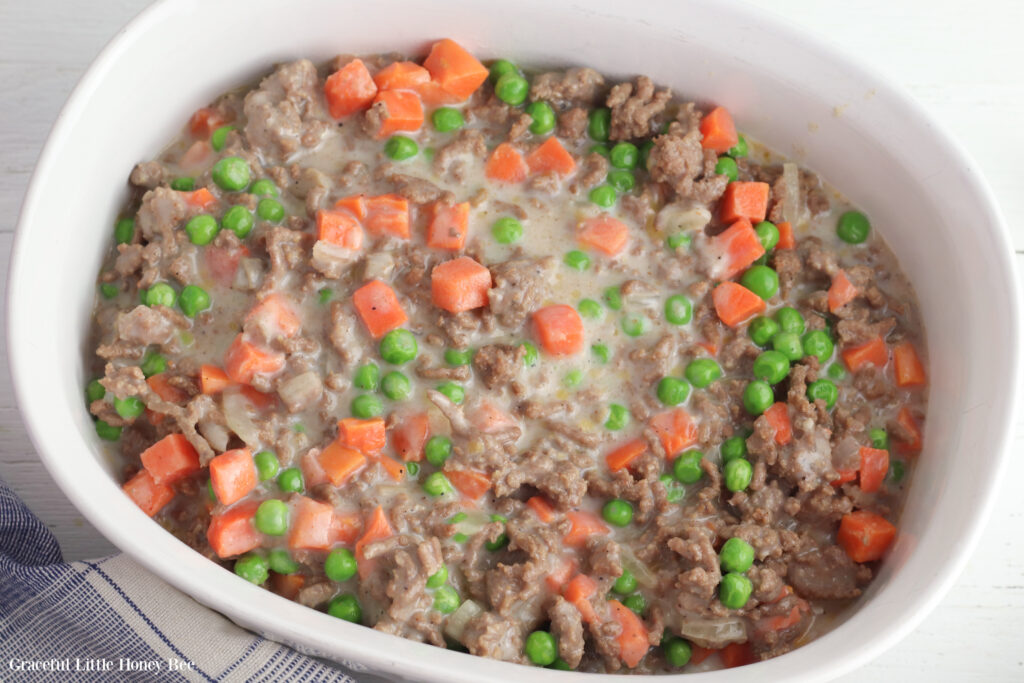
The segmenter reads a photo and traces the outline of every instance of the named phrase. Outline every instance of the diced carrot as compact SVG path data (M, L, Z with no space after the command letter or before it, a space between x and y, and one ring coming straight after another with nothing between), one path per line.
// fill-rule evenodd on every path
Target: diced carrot
M337 200L334 205L334 209L341 210L347 210L357 219L361 221L366 218L367 212L367 198L362 194L357 194L348 196Z
M200 366L199 383L202 394L213 394L220 393L232 383L225 372L217 366L206 364Z
M415 89L419 93L424 104L430 107L434 107L459 103L461 99L445 91L436 80L431 80Z
M700 341L696 344L702 348L712 357L717 356L718 350L718 346L707 341Z
M331 547L335 542L334 535L335 514L332 506L300 495L293 506L291 513L292 519L288 539L288 544L291 549L318 550L325 550Z
M386 444L386 425L384 419L380 417L362 419L358 418L344 418L338 422L339 439L343 445L361 452L367 455L374 455L381 452Z
M592 535L607 534L609 530L608 526L592 513L584 511L570 511L565 513L571 524L570 530L563 539L564 544L571 547L583 547Z
M774 439L777 444L782 445L788 444L792 439L792 427L787 404L784 402L776 402L763 413L765 417L773 427L775 431Z
M545 577L545 582L550 591L555 594L561 594L566 587L569 581L576 572L577 568L576 562L572 558L563 556L559 560L557 565L553 571Z
M464 497L470 500L476 501L483 497L491 487L491 481L489 476L484 473L472 470L456 470L446 470L444 473L454 488Z
M611 608L612 618L620 625L620 632L617 638L620 659L630 668L635 668L647 653L650 648L648 631L644 623L637 614L617 600L609 600L608 603Z
M351 544L357 539L362 529L362 517L357 513L338 513L336 512L333 517L330 534L333 542L338 543Z
M591 623L596 622L596 615L591 600L596 595L598 588L597 582L590 577L583 574L579 574L569 581L563 593L564 598L578 609L584 622Z
M728 326L735 327L764 311L766 307L765 301L759 296L745 287L735 282L727 281L719 284L712 292L712 298L717 315Z
M229 347L225 355L224 366L225 372L232 381L249 385L257 374L271 375L281 370L285 364L285 357L283 353L260 347L246 340L243 335L239 334Z
M849 279L844 270L840 269L832 279L831 285L828 291L828 302L829 310L833 313L846 304L855 299L859 292Z
M627 467L635 460L648 451L648 443L643 439L638 438L627 442L619 446L606 455L606 463L610 471L614 472Z
M707 648L691 643L691 655L690 662L694 664L700 664L717 651L715 650Z
M295 306L289 298L280 293L274 292L265 297L249 311L245 318L245 324L258 326L267 340L281 337L291 338L301 330L302 323Z
M343 118L369 107L377 94L378 88L365 65L361 60L355 59L334 73L327 77L324 90L330 114L334 118Z
M270 576L270 589L275 593L289 600L295 600L299 592L303 587L305 583L305 577L301 574L280 574L273 571Z
M730 223L744 218L754 223L765 220L770 190L769 184L764 182L741 182L737 181L728 184L720 202L720 219L726 223Z
M418 90L430 81L431 77L427 69L413 62L405 61L392 63L377 73L373 78L374 82L379 90L390 90L401 89Z
M203 248L202 253L206 267L211 277L221 286L229 288L233 285L241 259L249 254L249 250L244 245L230 246L218 246L213 243Z
M199 456L196 450L183 434L176 433L167 435L141 453L140 458L142 465L150 474L156 483L162 485L170 485L200 470Z
M780 222L776 224L779 234L779 239L776 245L776 250L785 249L794 249L796 246L795 238L792 226L789 222Z
M888 361L888 350L884 341L880 336L875 338L863 344L845 349L840 353L848 369L852 372L857 372L863 367L870 364L881 368L885 366Z
M406 471L406 467L403 463L385 455L381 454L373 457L372 461L380 464L393 481L400 481L404 478Z
M697 442L697 426L686 410L682 408L676 408L656 415L649 420L649 425L659 437L668 459L672 460L684 450Z
M572 173L576 166L575 160L558 139L553 136L547 139L526 157L526 162L531 173L546 173L553 172L563 177Z
M178 162L180 167L185 170L197 169L201 166L205 164L213 152L211 145L207 140L198 140L193 142L181 157ZM191 192L184 192L185 196Z
M611 257L617 256L625 249L630 239L630 231L627 225L605 212L597 216L589 218L580 223L577 228L577 240L583 245L599 251Z
M221 559L243 554L260 546L262 542L262 536L254 526L253 519L259 503L255 501L251 501L233 507L219 514L212 514L207 532L207 539L210 546Z
M925 385L926 380L925 372L919 356L912 342L905 341L893 347L894 372L897 385L901 387L909 387Z
M205 210L210 208L217 203L217 199L207 188L203 187L193 191L181 192L181 195L189 206Z
M429 247L456 251L461 250L465 243L468 232L469 222L469 206L468 202L451 205L436 201L431 207L426 242Z
M723 664L727 668L734 668L754 663L757 659L753 652L749 643L731 643L718 651Z
M761 618L753 622L753 627L756 632L762 634L782 631L796 625L801 621L802 613L799 606L794 605L788 614Z
M469 411L467 416L470 423L474 428L486 434L494 434L508 431L519 426L518 420L500 408L492 401L484 399Z
M429 71L432 80L438 84L442 90L462 100L469 98L483 83L489 75L488 69L478 60L457 43L449 39L443 39L433 45L423 65Z
M905 453L918 453L922 448L922 443L923 439L920 426L907 405L901 407L897 417L897 421L913 438L909 441L898 441L897 444L899 451Z
M209 107L205 107L197 110L191 117L189 123L189 131L192 136L198 138L208 138L214 130L229 122L218 110Z
M888 472L889 466L889 450L862 447L859 452L860 460L860 487L862 491L869 493L878 492Z
M839 544L853 561L861 563L874 561L880 559L896 537L896 527L883 517L865 510L858 510L842 516L836 539Z
M361 248L363 239L363 231L359 221L347 210L341 209L333 210L318 210L316 214L317 238L322 241L354 251Z
M172 488L166 485L158 484L148 470L142 469L122 486L123 490L147 516L152 517L174 498L175 492Z
M367 465L367 457L361 452L345 445L339 437L328 445L320 452L318 459L320 465L332 485L336 487L342 486L353 476Z
M209 469L211 484L218 501L225 505L231 505L250 493L258 485L258 477L251 451L247 448L240 448L227 451L216 456L209 462Z
M146 381L150 388L163 400L173 403L181 403L187 400L189 397L188 393L177 387L170 384L166 373L159 373L149 377Z
M319 451L316 449L311 449L303 456L300 462L305 488L310 489L314 487L327 482L327 476L319 462Z
M273 408L277 405L276 395L272 393L261 392L250 385L241 385L239 390L243 397L256 409L261 412L265 412Z
M464 256L436 265L431 273L431 301L437 307L452 313L458 313L486 306L489 301L489 290L491 286L491 275L488 269L471 258Z
M557 304L544 307L535 312L532 317L534 331L540 345L549 354L555 356L564 356L576 354L582 350L584 345L584 328L582 320L579 314L573 307L562 304Z
M357 559L360 578L364 579L372 573L377 559L366 559L363 552L365 547L373 542L389 538L394 532L381 506L378 505L366 522L363 534L355 543L355 555Z
M422 127L424 119L423 104L418 94L408 90L389 90L378 93L374 100L374 106L379 104L383 105L380 127L375 134L376 139L384 139L396 133L417 131Z
M554 508L548 500L544 496L536 495L526 500L526 505L532 509L540 520L545 523L550 523L554 517Z
M705 149L710 149L721 154L738 144L738 135L732 117L727 110L719 106L703 117L700 123L700 129L702 136L701 146Z
M501 143L492 151L485 164L485 175L490 181L508 184L520 183L526 179L529 168L520 151L509 143Z
M710 259L709 274L713 279L728 280L746 269L766 252L750 221L745 219L740 219L733 223L724 231L709 239L704 250L706 257Z
M365 202L366 212L365 227L373 237L389 235L403 239L409 239L411 234L410 229L410 213L408 200L398 195L392 194L386 194L367 198Z
M858 470L838 469L838 478L829 482L834 487L838 488L843 484L857 480Z
M400 419L399 423L392 431L392 444L398 455L406 462L418 462L423 459L424 448L429 436L429 419L426 413L416 413Z
M377 339L406 322L408 318L393 289L387 284L379 280L372 280L355 291L352 296L354 306L362 321L373 338Z

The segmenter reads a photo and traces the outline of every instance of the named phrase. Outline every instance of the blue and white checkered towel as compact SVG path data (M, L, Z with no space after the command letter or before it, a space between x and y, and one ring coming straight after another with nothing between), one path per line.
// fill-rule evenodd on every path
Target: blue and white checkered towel
M250 633L162 581L124 555L114 555L100 560L65 563L53 534L0 479L0 681L287 681L292 680L353 682L353 678L330 665Z

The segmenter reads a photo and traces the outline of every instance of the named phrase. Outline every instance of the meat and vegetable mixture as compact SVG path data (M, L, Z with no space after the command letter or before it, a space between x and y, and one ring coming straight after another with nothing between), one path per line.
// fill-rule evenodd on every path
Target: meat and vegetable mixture
M890 544L914 457L921 450L925 395L922 331L912 290L867 218L811 174L737 134L728 110L678 99L645 76L616 83L587 67L535 74L503 59L486 66L452 40L441 40L421 62L394 55L338 58L319 67L304 59L282 65L252 88L232 92L194 114L180 139L130 173L131 195L99 279L92 380L86 391L98 434L124 458L124 492L169 531L240 577L330 615L415 640L518 663L586 671L663 672L743 664L783 653L814 637L865 588Z

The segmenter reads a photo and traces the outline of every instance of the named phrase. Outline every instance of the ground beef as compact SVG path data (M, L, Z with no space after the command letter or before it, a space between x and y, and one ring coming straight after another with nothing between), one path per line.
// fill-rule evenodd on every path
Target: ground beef
M556 596L548 611L548 615L551 622L551 632L555 637L558 644L559 656L573 668L577 667L582 658L585 644L582 620L579 610L560 596Z
M514 619L500 616L492 612L484 612L467 623L463 640L464 644L471 654L517 663L526 663L523 648L525 637L521 624Z
M523 324L527 316L540 307L547 294L547 287L557 262L553 256L537 259L514 259L492 266L491 272L494 285L489 294L491 312L495 315L499 324L510 329L518 328Z
M318 116L322 116L322 99L316 69L310 60L301 59L281 66L261 82L259 88L246 95L244 103L244 111L247 121L244 130L245 137L253 147L260 148L273 157L287 157L302 147L313 147L318 143L328 128Z
M520 345L494 344L481 347L474 355L472 363L478 375L489 389L494 389L505 385L515 379L523 367L523 360L526 354L526 348Z
M516 462L511 462L494 474L494 490L498 496L508 496L525 486L530 486L546 494L559 509L566 509L578 506L587 492L587 483L579 467L572 462L564 451L548 439L526 451Z
M660 115L666 108L671 96L670 90L656 90L653 81L645 76L638 76L634 84L622 83L613 86L605 103L611 109L610 129L609 136L611 140L625 140L637 138L645 138L656 130Z
M823 550L815 549L810 552L800 554L790 561L787 579L799 595L808 599L848 599L858 596L861 592L858 585L865 583L871 578L871 571L867 566L855 564L839 546L829 546Z
M722 175L705 175L704 151L701 146L701 135L697 124L698 120L691 107L680 114L680 119L671 123L667 134L657 136L648 156L648 167L651 178L658 182L668 183L679 198L691 199L700 203L710 203L722 196L729 179Z
M558 115L558 123L557 134L559 137L569 141L575 141L581 139L586 134L589 121L588 113L586 109L581 107L574 107Z
M129 181L134 186L147 189L152 189L166 182L167 180L168 172L164 165L155 161L149 161L137 164L131 172Z
M564 72L553 72L543 73L533 78L530 93L531 100L544 100L556 106L565 107L575 105L589 107L595 104L604 87L604 79L602 75L591 68L571 68Z

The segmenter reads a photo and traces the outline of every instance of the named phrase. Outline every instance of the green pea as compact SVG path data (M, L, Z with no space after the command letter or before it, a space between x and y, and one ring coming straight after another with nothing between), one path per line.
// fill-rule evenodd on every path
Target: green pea
M259 482L267 481L277 476L280 470L280 463L275 453L268 450L264 450L257 453L254 457L254 462L257 472Z
M353 415L358 418L366 419L379 416L383 413L383 406L379 398L371 394L364 394L356 397L351 402L350 409Z
M774 223L767 221L762 221L755 226L755 231L763 247L768 251L776 247L779 241L780 237L778 229Z
M673 476L667 473L659 476L659 481L661 481L666 490L666 501L669 503L675 503L681 501L685 496L685 490Z
M448 576L448 570L446 565L442 564L439 570L433 574L429 576L426 582L426 587L432 589L441 587L447 582Z
M673 377L662 377L658 384L656 391L657 396L662 403L669 406L675 406L685 401L689 394L690 388L689 384L684 380Z
M613 591L621 595L627 595L632 593L637 589L638 583L633 573L627 569L623 569L622 574L617 578L612 587Z
M521 222L515 218L510 216L506 216L496 220L492 226L492 235L497 242L501 244L511 244L520 240L523 233L523 228Z
M604 424L604 427L612 431L617 431L622 429L630 422L630 414L628 409L624 405L613 403L608 405L609 414Z
M583 382L584 374L580 369L574 369L567 373L563 379L563 384L568 388L574 388L579 386Z
M558 656L557 644L553 635L546 631L532 631L525 641L524 652L529 660L534 664L541 666L547 666L553 664L556 660Z
M135 223L133 218L123 218L116 221L114 232L115 242L118 244L126 244L133 241L135 230Z
M106 390L98 379L92 379L86 386L86 393L87 401L90 403L104 398L106 394Z
M443 133L455 131L463 127L465 123L464 117L461 111L457 109L449 107L441 107L434 110L431 117L432 122L436 130Z
M414 359L418 352L418 345L412 333L404 329L396 329L387 333L382 339L379 346L379 352L384 361L394 365L401 365Z
M777 384L788 376L790 369L790 361L784 354L773 350L769 350L760 354L755 360L753 364L753 374L758 380L763 380L772 385Z
M142 400L137 397L132 396L123 399L117 398L112 399L115 410L120 417L127 420L133 419L139 417L144 412L146 407Z
M719 588L719 599L723 605L730 609L740 609L744 607L751 596L752 590L752 582L746 576L734 572L730 572L723 576Z
M268 554L268 561L269 569L279 574L294 574L300 570L300 565L293 559L288 551L279 548L271 550Z
M285 217L285 211L283 205L275 199L271 198L262 198L257 205L257 215L264 220L275 223L279 222Z
M163 355L153 352L147 352L142 361L140 368L146 378L166 371L167 367L167 360Z
M748 289L756 294L763 299L768 300L777 293L779 289L779 277L775 270L765 265L754 265L747 270L741 278L741 284Z
M648 163L650 152L654 148L655 144L653 140L647 140L640 146L640 159L639 164L642 169L648 169Z
M692 243L692 236L685 233L676 233L666 237L666 246L671 250L676 251L680 249L688 249Z
M456 404L461 404L465 398L465 391L461 386L452 382L445 382L437 386L436 390L445 395L451 401Z
M235 129L235 126L231 125L225 125L219 127L212 132L210 139L210 145L214 151L221 151L225 145L228 133Z
M378 366L374 363L367 363L357 368L354 378L353 383L357 388L367 391L376 391L380 385L380 371Z
M423 490L430 496L436 497L451 493L455 491L446 476L441 472L434 472L426 478L422 485Z
M893 460L890 464L889 476L894 483L900 483L905 475L905 465L903 461L899 460Z
M529 91L529 85L528 81L517 73L506 73L497 79L494 88L495 94L499 100L513 106L517 106L523 103L527 98Z
M781 331L793 333L799 335L803 334L806 326L804 318L802 314L794 308L790 307L782 307L774 315L775 320L778 324Z
M185 231L192 243L198 246L203 246L212 242L219 232L220 228L215 218L208 214L199 214L191 218L186 224Z
M280 536L286 533L289 523L289 508L283 501L275 499L268 499L259 504L253 519L255 527L262 533L273 536Z
M210 502L216 504L218 501L212 485L212 479L207 477L206 485L207 497Z
M269 565L267 559L256 553L249 553L237 559L234 566L234 570L235 574L252 583L258 585L262 584L269 578Z
M623 304L619 286L612 286L605 289L603 293L603 299L610 310L621 310Z
M170 184L171 189L183 192L192 191L195 186L195 178L186 176L184 177L179 177L172 180Z
M529 130L535 135L545 135L554 130L556 123L556 115L554 110L547 102L541 101L534 101L526 109L532 120Z
M633 505L627 501L620 499L613 499L606 502L602 509L602 517L610 524L620 527L625 527L632 521L633 515Z
M353 623L361 623L362 619L362 608L356 596L349 594L343 594L333 598L329 603L327 609L327 613L332 616Z
M387 157L395 161L403 161L414 157L418 154L419 150L417 143L409 137L398 135L390 137L384 146L384 152Z
M459 349L446 349L444 356L445 361L450 365L456 367L469 365L472 361L475 352L471 349L457 350Z
M414 462L406 462L405 466L409 476L414 478L418 475L420 467L418 463Z
M772 340L772 348L782 354L793 363L803 358L804 353L802 343L798 333L792 332L781 331L774 336Z
M211 175L217 186L226 191L240 191L246 188L250 182L250 169L248 163L240 157L233 156L223 158L217 161L212 168Z
M251 194L261 197L277 197L279 193L273 181L267 178L263 178L254 182L250 187L248 191Z
M635 186L635 177L632 171L621 169L613 169L606 175L606 181L616 192L624 194L630 192Z
M838 363L833 363L827 368L826 372L827 376L835 381L840 381L846 378L847 374L846 370Z
M599 185L590 191L588 197L591 202L603 208L609 208L615 204L616 198L616 189L609 185Z
M277 481L279 488L285 492L293 492L300 493L304 492L304 478L300 469L296 467L291 467L282 470L278 476Z
M598 343L591 346L591 350L592 352L602 364L608 364L610 357L610 352L607 345Z
M729 461L724 467L724 476L726 487L731 491L736 492L741 491L747 488L752 480L753 470L751 463L747 460L743 458L738 458Z
M890 443L888 434L886 430L879 428L874 428L869 431L869 437L872 443L872 447L878 449L889 450Z
M491 64L490 71L490 75L493 81L499 80L501 76L508 74L518 74L519 70L517 66L508 60L502 59L498 59Z
M694 386L698 388L705 388L722 376L722 371L720 366L715 360L708 358L699 358L690 362L685 369L685 375L688 381Z
M746 541L738 537L734 537L727 540L723 545L720 551L719 556L722 569L728 572L733 572L744 573L752 567L755 556L754 548Z
M488 551L495 552L500 550L509 544L509 540L506 533L502 533L494 540L485 542L484 546ZM491 515L492 521L508 521L499 515Z
M720 453L723 464L728 462L733 459L742 458L747 455L747 449L745 439L742 435L735 435L725 440L720 447Z
M222 227L236 234L240 239L244 239L251 231L254 225L254 219L252 213L245 207L241 205L235 205L226 211L222 218Z
M747 156L748 152L748 144L744 136L740 134L736 145L727 151L728 155L734 158L739 158Z
M428 463L438 468L442 467L445 461L450 457L452 450L452 444L450 439L445 436L432 436L425 445L425 457Z
M532 367L536 365L539 359L539 351L535 345L528 341L524 341L519 344L525 349L524 360L524 364L528 367Z
M96 432L99 438L106 441L115 441L120 438L123 428L113 426L102 420L96 420L95 425Z
M821 400L825 402L826 408L830 410L835 404L838 397L838 390L835 384L830 380L822 378L815 381L810 384L807 389L807 396L812 401Z
M325 305L332 299L333 295L333 291L329 288L325 287L326 288L321 288L318 292L318 304Z
M802 339L802 344L805 355L817 357L820 364L824 364L832 355L834 350L834 344L825 331L821 330L813 330L806 333Z
M774 401L774 395L770 385L766 382L761 380L756 380L749 383L744 390L743 395L743 403L746 410L749 414L754 416L762 414Z
M714 170L715 174L727 176L730 182L736 182L738 179L738 167L734 159L728 156L723 156L718 159Z
M870 223L866 215L858 211L851 210L843 213L840 217L837 224L837 234L842 241L852 244L859 244L864 242L868 237L871 228Z
M111 283L102 283L100 286L100 292L102 296L106 299L112 299L116 297L120 292L117 286Z
M336 582L343 582L349 580L356 574L358 567L356 559L352 552L345 548L339 548L331 551L326 558L324 566L324 573L329 580Z
M189 317L194 317L200 312L209 308L211 304L210 296L205 290L198 286L194 285L188 285L183 288L179 298L179 305L183 313Z
M697 450L690 450L678 455L673 462L673 474L677 480L685 484L692 484L697 482L703 477L704 473L701 463L704 454Z
M681 668L687 665L691 659L692 655L692 649L690 644L684 639L677 637L670 637L663 643L662 647L664 656L669 665L675 668Z
M647 608L647 600L643 595L638 593L627 597L622 601L623 605L641 617Z
M643 335L649 328L650 323L646 317L639 313L630 312L623 315L621 321L621 327L624 333L631 337L635 337Z
M629 142L619 142L611 149L609 158L612 166L621 169L633 169L638 165L639 159L639 150L635 145Z
M607 108L596 108L589 113L588 122L588 134L594 140L600 142L604 142L608 141L610 133L611 111Z
M610 156L610 150L607 145L602 143L598 143L593 145L589 148L588 153L591 154L595 153L608 159Z
M763 316L758 316L751 321L748 327L748 333L752 341L757 345L762 347L767 345L779 330L779 324L771 318Z
M603 313L603 308L600 303L592 299L582 299L577 305L578 310L582 316L591 319L599 319Z
M692 304L686 296L679 294L667 297L664 306L664 314L667 321L672 324L677 325L681 325L688 324L692 318Z
M408 377L399 371L393 371L384 376L381 383L381 388L386 397L392 400L403 400L409 397L411 393L411 383Z
M585 271L591 266L591 259L586 253L579 250L573 250L566 253L563 259L564 263L571 268L580 271Z

